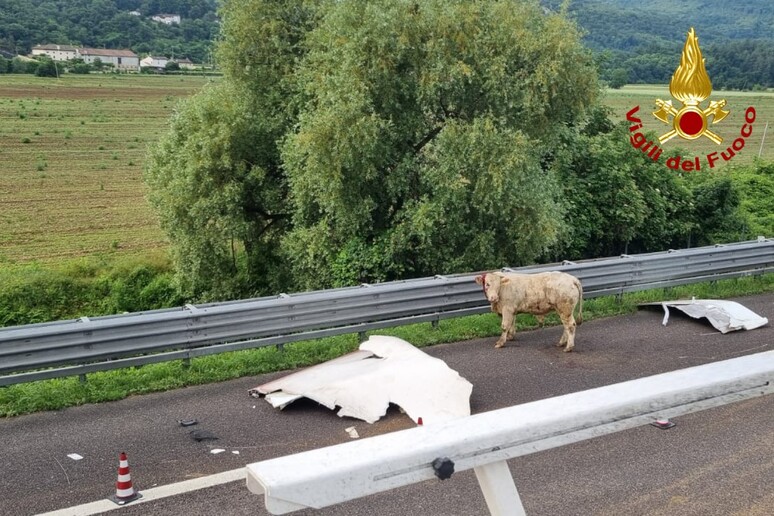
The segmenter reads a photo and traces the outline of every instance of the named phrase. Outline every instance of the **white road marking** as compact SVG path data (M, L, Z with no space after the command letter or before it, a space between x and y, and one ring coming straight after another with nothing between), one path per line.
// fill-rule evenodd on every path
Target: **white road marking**
M127 505L133 505L144 503L197 490L246 479L246 472L245 467L216 474L140 491L143 497ZM127 506L120 506L107 499L103 499L94 502L62 509L38 515L39 516L88 516L121 508Z

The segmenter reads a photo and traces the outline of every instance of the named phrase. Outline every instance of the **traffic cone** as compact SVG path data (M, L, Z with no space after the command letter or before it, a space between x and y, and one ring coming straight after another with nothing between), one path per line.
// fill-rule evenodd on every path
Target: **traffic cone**
M141 497L141 494L134 489L132 484L130 471L127 456L125 452L121 452L119 459L118 477L116 484L116 494L110 499L119 505L123 505Z

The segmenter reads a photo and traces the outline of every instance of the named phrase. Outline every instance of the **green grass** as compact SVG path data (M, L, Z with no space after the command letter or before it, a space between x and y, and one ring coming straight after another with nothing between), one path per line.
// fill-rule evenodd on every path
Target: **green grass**
M353 334L285 345L282 349L270 347L228 353L193 359L187 368L181 360L141 367L89 374L85 383L74 377L35 382L0 388L0 416L12 416L46 410L55 410L83 404L117 400L133 395L168 390L181 387L215 382L312 365L334 358L357 348L357 336ZM634 313L638 303L668 299L701 298L726 298L774 291L774 273L763 276L698 284L626 294L619 299L607 297L584 301L584 320ZM484 337L493 337L499 334L499 319L494 313L440 321L437 327L425 323L372 332L376 334L397 336L419 347ZM518 317L517 326L519 330L532 329L538 327L535 318L527 314ZM558 324L557 316L548 316L546 324Z

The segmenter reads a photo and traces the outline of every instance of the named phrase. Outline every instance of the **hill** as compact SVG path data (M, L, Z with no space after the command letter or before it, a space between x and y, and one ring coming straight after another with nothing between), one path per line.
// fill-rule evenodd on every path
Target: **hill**
M717 88L750 89L756 87L774 87L774 33L770 30L774 25L774 4L769 0L740 0L730 6L728 0L691 0L680 2L664 0L574 0L569 7L570 14L586 32L585 43L597 53L603 79L620 83L667 83L679 62L681 49L688 29L695 27L713 84ZM561 0L545 0L543 4L553 10L561 9Z
M150 53L189 58L195 62L207 61L211 43L218 31L218 21L216 15L216 0L0 0L0 49L26 55L35 44L66 44L99 48L129 48L140 55ZM152 20L152 16L159 14L177 14L181 16L180 24L168 25Z

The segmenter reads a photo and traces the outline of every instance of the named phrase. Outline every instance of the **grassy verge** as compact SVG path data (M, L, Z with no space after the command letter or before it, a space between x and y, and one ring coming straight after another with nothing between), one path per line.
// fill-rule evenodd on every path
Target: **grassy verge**
M57 265L35 263L15 264L0 264L0 326L12 326L75 318L86 315L94 316L154 309L180 305L184 302L175 289L172 268L164 252L139 256L116 254L98 255L67 260Z
M345 335L335 337L289 344L281 350L274 347L227 353L194 359L187 369L178 361L113 371L90 374L86 383L82 383L75 377L43 381L0 388L0 416L10 416L47 410L56 410L71 406L122 399L131 395L148 393L307 366L322 362L356 349L358 344L356 335ZM774 291L774 273L756 278L744 278L626 294L620 300L613 297L598 298L584 302L584 320L633 313L638 303L678 298L726 298ZM398 336L420 347L436 344L493 336L499 333L499 319L494 313L441 321L437 328L425 323L378 331L374 333ZM518 318L518 328L522 330L537 327L533 316L523 315ZM558 317L547 317L547 324L558 324Z

